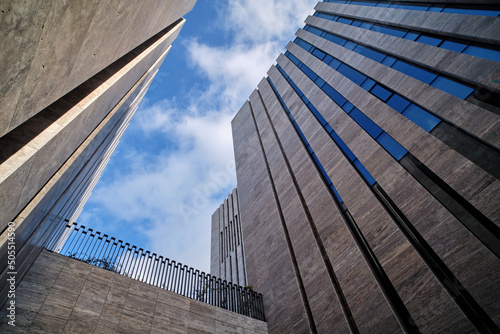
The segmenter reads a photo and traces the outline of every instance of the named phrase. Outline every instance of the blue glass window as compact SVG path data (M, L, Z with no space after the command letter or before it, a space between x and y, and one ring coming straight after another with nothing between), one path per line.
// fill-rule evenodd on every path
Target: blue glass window
M287 51L288 52L284 54L296 65L299 66L301 62L299 62L301 61L292 54Z
M386 57L382 62L382 64L386 64L385 65L390 67L395 63L396 59L392 57L388 56L386 56Z
M354 51L369 58L374 60L378 62L381 62L385 57L385 55L376 51L373 50L360 45L358 45L352 50Z
M444 8L442 12L445 13L452 13L459 14L474 15L487 16L491 16L495 17L499 15L500 11L492 10L484 10L472 9L456 8L452 8L446 7L448 8Z
M321 60L323 60L326 55L325 53L316 48L315 48L313 52L311 53Z
M336 44L343 46L346 42L346 40L342 38L341 38L329 33L328 33L323 37L326 39Z
M300 46L307 51L309 51L312 47L312 45L302 40L303 39L296 38L294 42L298 45Z
M421 108L415 105L416 104L411 104L402 114L406 117L425 130L429 132L441 121L438 118Z
M325 83L325 82L322 78L318 76L318 77L315 81L316 85L317 84L321 89Z
M317 12L316 11L315 16L316 16L320 18L326 19L329 20L333 20L334 18L334 16L333 15Z
M442 48L447 49L452 51L461 52L468 46L465 44L449 41L445 41L439 46Z
M314 106L309 102L307 105L309 108L313 113L321 124L323 126L325 126L327 123L325 119L324 118Z
M301 97L304 95L299 89L296 84L292 81L289 81L290 84L294 90L296 90L298 95ZM288 79L289 79L288 75L287 78Z
M463 52L463 53L475 56L500 62L500 51L487 49L481 47L475 46L468 46Z
M328 124L327 123L325 127L324 127L326 131L330 134L332 131L333 133L333 128Z
M351 2L351 4L356 5L371 6L375 7L376 5L376 3L372 2L359 2L355 1L357 2Z
M410 32L409 32L402 38L409 40L415 41L420 35L421 34Z
M370 119L360 111L356 108L354 108L350 113L349 115L367 132L374 138L378 136L383 132L381 128L377 125Z
M310 103L310 102L306 96L304 95L301 97L303 101L306 105Z
M373 26L370 30L379 32L390 35L398 37L403 37L406 33L407 31L400 30L398 29L381 26Z
M322 89L328 96L340 106L342 106L347 100L340 94L328 84L325 84Z
M371 89L371 93L373 94L385 102L390 96L392 93L386 89L377 84Z
M350 161L353 161L357 159L356 157L348 147L336 133L337 132L333 132L330 134L331 136L340 148L347 156Z
M342 104L342 109L347 113L349 113L354 107L354 105L348 101L343 105Z
M388 6L391 8L395 8L411 10L415 10L426 11L428 8L428 6L410 5L390 4L392 5Z
M399 112L400 114L406 108L410 105L410 102L399 95L395 94L386 102L386 103L392 108Z
M352 50L356 47L357 44L353 42L349 41L347 41L344 46L346 48Z
M362 21L356 20L355 19L351 25L353 26L358 27L362 24Z
M341 64L341 62L336 59L332 58L332 60L327 64L331 67L336 70L338 69L338 68Z
M407 150L399 144L399 143L386 133L384 132L376 139L398 162L407 152Z
M330 185L330 187L333 191L339 202L342 203L343 201L336 189L333 185Z
M330 63L333 59L334 58L329 55L325 55L327 56L323 59L323 62L327 63L325 64L330 64Z
M443 10L443 6L441 5L432 5L428 10L428 11L433 12L441 12Z
M467 98L474 90L474 89L468 86L455 81L453 81L443 77L437 77L431 84L431 86L438 88L448 93L463 99Z
M373 24L367 22L363 22L360 26L361 28L368 29L368 30L372 28L373 26Z
M425 70L409 64L400 60L397 60L391 67L397 70L415 78L428 84L434 80L437 76L437 75Z
M361 85L361 87L368 91L375 85L375 81L371 80L373 79L367 78Z
M300 67L301 70L313 81L315 81L317 78L318 77L316 73L315 73L305 65L303 63Z
M320 170L320 173L324 175L325 176L327 176L327 174L319 160L315 154L316 153L312 153L311 155L317 166Z
M336 21L338 22L349 25L353 22L352 20L344 18L340 17L342 18L340 18Z
M309 31L309 32L319 36L324 32L322 31L321 30L311 26L306 26L305 30Z
M357 158L354 162L354 164L357 169L362 175L364 178L370 185L371 186L376 182L375 180L371 175L361 163Z
M307 141L304 135L300 129L300 127L299 129L294 119L293 121L294 125L297 130L298 133L304 143L307 143ZM307 144L307 150L312 149L309 144L308 146Z
M352 81L359 85L363 84L361 83L367 78L364 75L344 64L341 64L337 70L339 72L348 78Z
M434 46L438 46L442 41L443 40L439 39L423 35L420 35L415 41Z

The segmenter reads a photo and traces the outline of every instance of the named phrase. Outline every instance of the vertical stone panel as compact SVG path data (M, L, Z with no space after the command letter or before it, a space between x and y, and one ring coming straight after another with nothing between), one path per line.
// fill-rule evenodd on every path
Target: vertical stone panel
M238 182L238 191L243 235L245 247L245 257L247 268L248 283L263 294L267 321L269 325L269 331L273 333L288 331L306 333L310 331L304 307L302 303L297 280L281 223L278 210L271 187L264 158L253 122L250 106L248 101L234 118L232 123Z

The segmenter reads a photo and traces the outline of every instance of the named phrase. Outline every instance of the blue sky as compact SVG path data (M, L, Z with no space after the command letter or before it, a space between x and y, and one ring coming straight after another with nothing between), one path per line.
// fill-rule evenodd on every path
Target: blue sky
M316 0L230 0L220 1L198 0L193 10L185 16L187 21L160 69L78 220L79 223L201 270L208 272L210 260L210 235L211 215L236 185L230 121L243 104L289 41L308 15L312 14Z

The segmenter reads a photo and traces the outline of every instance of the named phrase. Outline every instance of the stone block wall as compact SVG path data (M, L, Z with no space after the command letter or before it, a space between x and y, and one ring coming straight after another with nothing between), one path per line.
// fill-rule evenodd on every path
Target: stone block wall
M22 282L17 288L15 297L16 313L15 328L7 324L9 311L6 304L0 312L0 332L17 333L80 333L84 334L95 333L105 334L116 333L217 333L264 334L268 332L266 323L188 298L64 256L44 250L40 255Z

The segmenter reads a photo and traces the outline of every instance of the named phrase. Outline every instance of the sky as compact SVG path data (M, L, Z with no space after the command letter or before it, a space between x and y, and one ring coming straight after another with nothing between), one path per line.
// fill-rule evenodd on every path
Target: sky
M236 185L236 179L230 122L285 47L299 28L303 27L305 18L312 13L317 0L198 0L193 10L185 16L186 22L145 96L78 220L78 223L203 271L209 272L211 216Z

